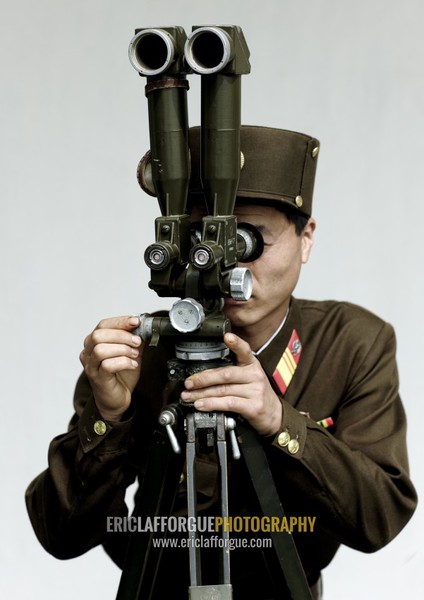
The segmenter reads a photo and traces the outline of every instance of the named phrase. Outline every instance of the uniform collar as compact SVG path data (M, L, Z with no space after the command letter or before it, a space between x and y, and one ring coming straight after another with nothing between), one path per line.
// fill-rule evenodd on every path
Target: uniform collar
M283 320L278 328L271 336L261 347L258 351L252 353L257 357L272 343L272 342L278 335L284 326L285 323L287 319L290 308L289 308L286 313L283 319Z
M257 357L268 376L271 377L283 353L289 342L294 330L296 330L301 342L302 340L302 331L300 309L295 298L292 297L290 303L289 310L285 320L281 326L264 346L260 350Z

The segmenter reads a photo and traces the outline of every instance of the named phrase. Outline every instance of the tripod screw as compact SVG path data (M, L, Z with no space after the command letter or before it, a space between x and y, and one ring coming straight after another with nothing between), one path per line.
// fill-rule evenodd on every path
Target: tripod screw
M176 422L176 416L175 411L171 408L163 410L160 415L159 420L159 424L165 427L172 447L176 454L181 454L181 448L172 427Z
M226 417L225 422L227 431L229 432L229 436L232 448L233 457L236 461L240 459L241 455L238 443L235 432L236 422L234 418L230 417Z

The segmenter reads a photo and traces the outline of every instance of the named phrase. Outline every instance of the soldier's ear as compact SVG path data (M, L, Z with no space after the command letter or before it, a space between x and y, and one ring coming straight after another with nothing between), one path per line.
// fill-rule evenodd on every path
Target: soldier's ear
M301 249L302 253L302 263L304 264L308 262L308 261L313 244L313 237L316 227L316 223L315 219L311 217L308 221L301 235L301 239L302 247Z

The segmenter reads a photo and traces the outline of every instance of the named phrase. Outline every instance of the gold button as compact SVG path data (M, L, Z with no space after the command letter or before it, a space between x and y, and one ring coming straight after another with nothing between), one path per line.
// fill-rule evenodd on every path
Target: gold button
M317 146L312 149L312 154L311 152L312 158L316 158L319 152L319 147Z
M282 432L281 432L278 437L278 444L282 447L284 447L288 445L290 441L290 436L288 432L286 431Z
M179 480L179 484L180 484L184 483L185 479L185 477L184 473L181 473Z
M94 423L94 430L96 434L100 436L104 435L107 429L107 427L104 421L100 420L99 420Z
M303 199L299 194L295 199L295 203L298 208L300 208L303 204Z
M298 441L295 439L291 439L289 443L288 444L288 449L289 453L294 455L295 454L298 452L300 446Z

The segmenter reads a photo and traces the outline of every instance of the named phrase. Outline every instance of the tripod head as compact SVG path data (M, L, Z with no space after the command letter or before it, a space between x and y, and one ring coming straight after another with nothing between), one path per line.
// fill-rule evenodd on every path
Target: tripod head
M249 52L241 28L234 26L195 26L188 38L181 27L138 29L129 46L130 61L139 74L147 78L145 90L148 102L150 149L138 166L138 179L142 188L158 198L161 215L155 222L155 241L146 248L144 259L151 272L149 286L160 296L181 298L172 308L168 318L143 316L140 332L154 346L162 335L184 338L183 344L221 338L231 328L222 311L222 298L229 297L238 300L248 300L252 291L252 278L249 270L238 266L239 262L252 261L261 254L263 247L261 235L251 225L238 225L233 214L242 161L240 149L241 105L241 75L250 73ZM203 217L199 232L193 231L188 198L191 169L187 100L187 74L201 75L200 171L204 202L208 214Z

